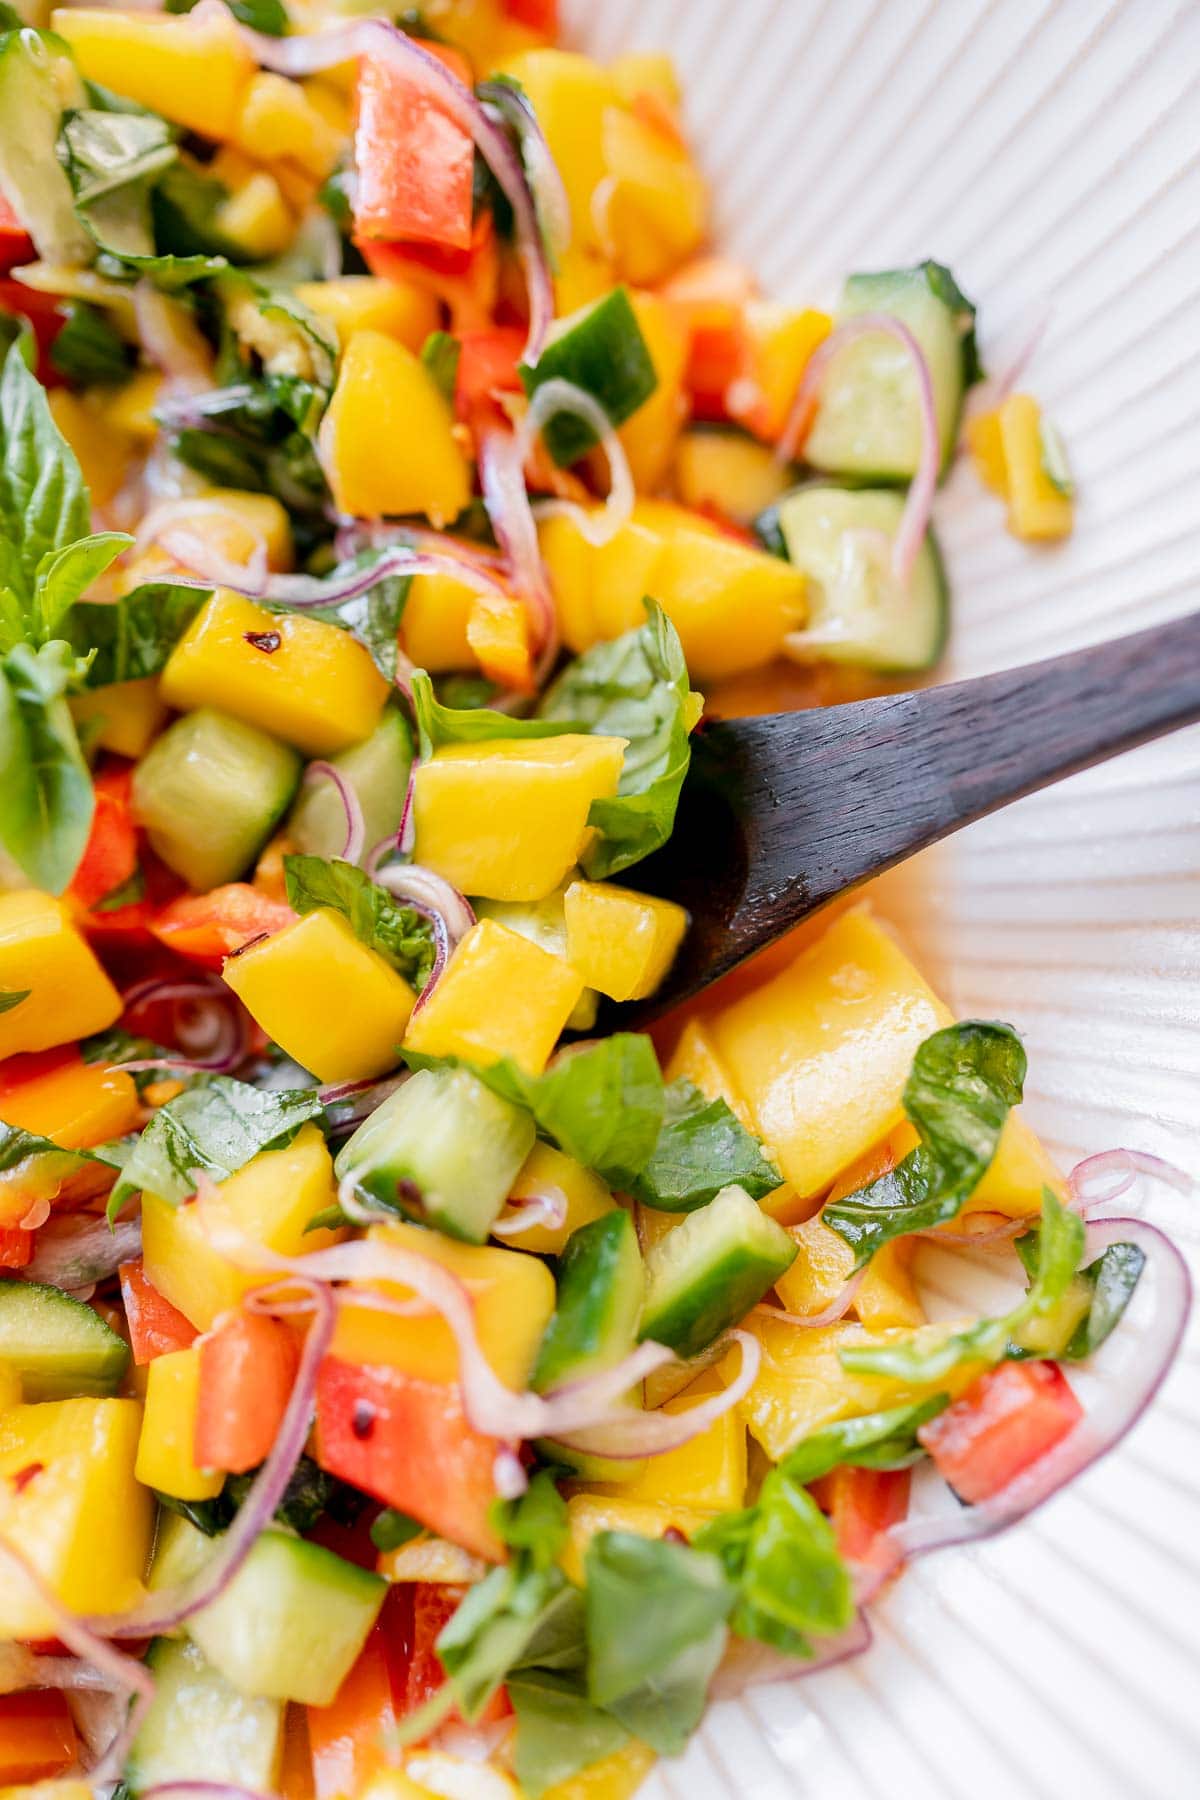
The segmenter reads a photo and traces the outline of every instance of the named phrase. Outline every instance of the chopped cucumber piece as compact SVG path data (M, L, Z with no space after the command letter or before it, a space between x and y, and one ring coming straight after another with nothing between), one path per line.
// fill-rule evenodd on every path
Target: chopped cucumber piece
M804 446L804 459L812 466L836 474L861 476L883 481L912 479L919 465L922 434L915 376L910 356L900 343L885 333L870 333L837 351L824 379L816 418ZM837 324L864 313L886 313L908 327L925 356L932 382L944 469L956 443L965 386L978 375L973 333L974 311L943 266L928 261L914 268L851 276L846 280L837 313Z
M794 1239L738 1186L732 1184L701 1208L689 1214L650 1251L646 1260L646 1299L638 1337L666 1344L682 1358L694 1357L725 1330L739 1322L790 1266L798 1251Z
M775 508L788 559L806 575L809 610L807 630L816 657L885 672L910 672L932 667L943 651L948 627L949 597L941 556L931 531L917 554L906 588L894 581L888 553L904 510L904 495L890 488L850 489L816 483L791 492Z
M334 1164L338 1180L351 1178L360 1192L467 1242L484 1243L536 1138L532 1116L495 1094L466 1069L442 1068L418 1071L369 1116L342 1148Z
M84 1395L103 1396L112 1394L121 1382L129 1360L129 1347L90 1306L51 1286L6 1279L0 1283L0 1362L14 1369L20 1376L24 1400L34 1402Z
M386 1595L386 1581L313 1543L270 1528L260 1535L243 1566L218 1598L192 1617L187 1628L211 1665L244 1693L276 1700L292 1700L318 1706L329 1705L361 1650Z
M82 104L82 87L62 40L30 29L6 31L0 38L0 187L32 239L42 261L71 268L91 262L95 247L75 214L75 196L57 151L66 91L73 85L72 105Z
M156 740L133 774L134 807L156 853L198 891L235 880L255 858L291 802L302 766L297 752L253 726L207 707L180 717Z
M568 1240L558 1267L556 1309L542 1341L531 1384L537 1390L613 1366L634 1347L644 1297L645 1277L636 1231L631 1214L618 1208L576 1229Z
M478 899L473 902L477 916L491 918L550 953L567 960L567 936L564 905L565 889L577 878L578 870L572 870L564 882L543 898L534 902L514 902ZM594 989L585 988L567 1020L566 1029L577 1031L590 1031L596 1022L600 995Z
M275 1787L283 1741L284 1708L276 1699L247 1697L206 1661L200 1649L189 1640L161 1638L153 1643L145 1661L155 1680L155 1696L128 1758L124 1776L134 1795L168 1782L227 1782L267 1793Z
M400 711L389 708L370 737L352 748L328 759L351 786L362 809L367 849L397 833L403 810L413 749L410 728ZM336 786L327 779L304 787L290 815L286 832L297 852L332 858L342 856L346 837L345 812Z
M598 402L614 427L621 424L647 400L658 384L655 368L626 288L620 287L556 322L535 366L523 363L518 368L526 392L532 397L547 380L562 379L587 392ZM569 466L596 445L598 438L591 426L575 413L561 412L550 417L542 437L555 463Z
M153 1591L167 1591L190 1582L214 1555L219 1547L218 1539L208 1536L184 1516L162 1509L159 1514L155 1545L147 1582L148 1588Z

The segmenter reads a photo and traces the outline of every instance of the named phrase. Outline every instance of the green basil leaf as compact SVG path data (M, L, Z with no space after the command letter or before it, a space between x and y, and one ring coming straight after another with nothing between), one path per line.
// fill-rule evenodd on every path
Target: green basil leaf
M404 1513L392 1508L385 1508L371 1525L370 1534L372 1542L379 1551L387 1552L398 1548L422 1534L425 1529L421 1524Z
M511 1670L525 1666L573 1666L582 1654L582 1614L580 1597L556 1566L536 1570L518 1561L495 1569L470 1590L438 1638L435 1648L453 1686L457 1706L469 1722L477 1718Z
M203 1170L219 1182L231 1176L264 1150L285 1147L307 1121L323 1119L323 1108L317 1089L261 1090L225 1075L196 1083L158 1110L143 1132L110 1198L109 1217L114 1217L124 1202L136 1192L149 1191L176 1205L194 1192L193 1170Z
M855 1614L850 1576L837 1550L833 1529L805 1487L777 1470L765 1479L756 1509L757 1520L748 1545L741 1576L742 1598L760 1615L768 1617L789 1632L804 1635L835 1635L848 1626Z
M1133 1243L1116 1243L1107 1247L1098 1259L1081 1272L1092 1288L1092 1301L1086 1317L1079 1324L1063 1354L1067 1360L1082 1360L1094 1353L1104 1342L1121 1319L1137 1285L1146 1261L1145 1252Z
M448 404L453 404L461 349L461 342L449 332L438 330L430 333L422 346L420 357L422 363L428 371Z
M301 915L326 906L346 917L360 941L380 955L419 992L429 978L436 955L430 922L412 908L402 905L354 865L340 859L328 859L311 855L290 855L283 858L288 903Z
M113 386L123 383L132 375L136 362L136 351L113 329L102 309L81 301L69 301L60 308L66 320L50 347L49 358L54 368L75 386L82 387L98 384Z
M581 1676L536 1669L510 1676L506 1687L517 1721L514 1765L523 1793L536 1800L549 1788L565 1781L580 1770L618 1751L628 1739L628 1731L610 1714L589 1702Z
M571 723L558 723L541 719L521 719L482 707L459 709L446 706L437 700L429 674L418 669L412 676L413 708L418 731L421 759L427 759L442 745L454 743L475 743L506 739L537 739L566 734L580 728Z
M45 555L41 560L36 571L34 600L37 616L37 634L43 642L55 636L65 617L91 584L135 540L129 534L108 532L89 535Z
M289 28L288 14L281 0L230 0L230 10L239 23L266 35L279 36L287 35ZM197 4L197 0L165 0L165 11L172 14L187 14Z
M546 694L537 711L540 719L563 722L564 727L628 739L616 797L593 801L588 820L599 834L582 858L585 871L593 880L609 876L639 861L668 840L673 826L680 792L690 761L689 733L699 712L699 697L690 693L686 666L677 632L657 602L646 600L648 624L607 643L598 644L568 666Z
M0 604L0 652L8 651L31 635L30 611L42 560L88 535L91 520L88 496L78 462L51 415L45 392L27 365L21 341L9 347L0 376L0 587L15 599L15 607Z
M69 644L56 640L35 651L28 644L18 643L0 663L0 843L36 887L57 895L70 883L86 846L95 805L92 784L64 694L76 671L76 658Z
M211 390L180 407L162 408L159 415L174 455L214 483L274 495L311 534L319 517L323 525L329 493L313 440L296 421L320 416L327 396L317 384L293 378L286 380L246 375L227 385Z
M731 1182L740 1185L757 1201L782 1184L783 1176L764 1155L758 1141L744 1128L723 1099L708 1100L692 1082L683 1077L665 1088L663 1122L654 1150L631 1184L629 1191L643 1204L667 1212L687 1212L704 1205Z
M1026 1055L1017 1034L1008 1025L967 1020L933 1034L919 1046L903 1096L905 1109L923 1140L902 1162L866 1187L826 1207L822 1217L854 1250L858 1268L888 1241L916 1230L929 1229L956 1216L991 1164L1009 1111L1021 1101L1026 1067Z
M496 1500L490 1510L491 1522L498 1535L511 1549L527 1553L533 1567L549 1567L556 1562L568 1536L566 1503L560 1494L552 1470L542 1469L533 1476L525 1493L514 1500Z
M778 1468L792 1480L807 1486L841 1465L887 1470L908 1468L925 1454L916 1436L920 1427L942 1411L949 1402L949 1395L937 1395L925 1400L838 1422L808 1436L785 1455Z
M85 685L90 689L160 674L180 638L212 593L164 581L140 585L113 602L81 602L75 606L69 622L70 637L78 655L92 654Z

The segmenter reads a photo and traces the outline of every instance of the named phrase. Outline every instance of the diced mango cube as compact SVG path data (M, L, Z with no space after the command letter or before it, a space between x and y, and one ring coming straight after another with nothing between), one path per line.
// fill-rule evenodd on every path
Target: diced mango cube
M131 442L114 431L111 419L99 408L66 387L50 390L47 399L55 423L77 458L94 506L106 506L120 490L127 473L133 446Z
M602 220L601 243L622 279L650 285L662 281L699 248L705 235L708 205L707 186L666 110L659 105L652 109L609 107L603 115L602 136L606 181L599 203L592 201Z
M85 1614L123 1611L138 1600L150 1548L153 1500L134 1475L142 1408L135 1399L77 1398L13 1407L0 1414L0 1544L11 1544L70 1610ZM56 1637L56 1621L29 1581L0 1554L5 1570L0 1585L0 1639L40 1641Z
M419 766L415 776L414 813L417 859L469 894L509 901L536 901L553 891L577 862L585 842L591 802L616 793L626 745L624 738L569 733L540 739L512 739L445 745Z
M324 180L335 166L344 144L344 136L331 126L301 85L282 76L264 71L254 75L244 93L233 137L236 144L254 158L268 164L280 159L289 159L317 180Z
M1001 497L1007 497L1008 489L1007 469L1000 423L1000 410L996 408L966 420L964 435L976 473L985 486Z
M669 468L688 407L683 385L688 353L688 329L682 313L657 294L634 290L629 296L658 381L653 393L617 431L638 490L653 490L661 485Z
M364 647L337 626L298 614L274 615L235 594L222 591L204 605L173 652L161 677L161 693L169 705L185 711L211 705L295 746L309 756L326 756L362 741L376 728L389 687Z
M177 18L99 8L62 8L52 13L52 28L70 44L82 75L208 138L222 140L233 136L243 97L255 71L254 57L241 41L232 16L214 11Z
M469 466L455 432L451 408L418 356L394 337L375 330L357 330L343 351L336 388L319 434L336 507L343 512L372 519L391 514L424 513L437 528L449 524L466 506L470 498Z
M281 254L290 243L295 230L295 221L275 176L266 170L255 170L215 209L214 220L215 229L255 261Z
M486 1065L508 1055L529 1073L541 1073L583 990L583 981L567 963L493 920L484 917L462 939L427 1003L410 1021L405 1043L407 1049L435 1056L455 1055Z
M560 1557L561 1566L571 1581L582 1584L584 1579L584 1557L592 1538L602 1531L621 1531L658 1539L673 1527L688 1537L709 1520L712 1515L694 1507L632 1501L623 1496L576 1493L567 1501L568 1540Z
M27 995L0 1015L0 1059L24 1051L40 1050L98 1032L115 1023L122 1010L121 997L80 933L74 928L68 907L52 896L31 888L0 895L0 991Z
M337 1242L340 1234L325 1230L305 1231L310 1220L337 1201L332 1161L320 1129L307 1122L288 1146L258 1153L246 1166L217 1186L217 1191L176 1206L151 1193L143 1194L142 1213L145 1278L200 1331L207 1330L219 1314L236 1306L247 1291L263 1284L264 1276L239 1268L212 1243L212 1230L233 1229L254 1243L285 1256L299 1255Z
M608 73L623 101L630 105L639 95L650 94L668 109L678 109L682 102L682 91L673 59L666 52L630 51L621 54L610 63Z
M789 472L778 463L771 449L741 433L700 426L684 433L677 447L674 468L675 485L681 500L687 507L716 509L735 522L748 526L790 486Z
M801 1196L816 1194L903 1118L901 1098L916 1049L926 1036L950 1022L950 1015L892 937L864 908L843 914L785 970L709 1020L718 1055L751 1108L761 1137L771 1146L784 1175Z
M732 415L772 446L782 433L812 354L834 328L831 315L814 309L800 309L756 300L747 308L748 366L745 376L728 391Z
M135 1128L141 1116L141 1104L133 1077L126 1071L84 1061L74 1056L38 1074L6 1084L0 1096L0 1115L5 1123L46 1138L66 1148L87 1148L118 1138Z
M641 1473L618 1486L610 1483L588 1484L588 1491L619 1497L630 1502L716 1513L737 1510L744 1504L747 1479L746 1425L736 1407L721 1415L687 1444L648 1459ZM721 1381L707 1371L682 1395L667 1402L660 1410L669 1415L684 1414L721 1390Z
M525 1386L555 1305L555 1283L545 1262L515 1249L459 1243L417 1224L371 1226L370 1239L429 1259L457 1274L471 1295L475 1327L483 1352L500 1380L516 1391ZM387 1364L419 1379L446 1382L456 1380L460 1363L454 1335L442 1317L421 1312L409 1318L353 1305L354 1283L344 1289L331 1354L348 1362ZM399 1299L411 1299L411 1291L397 1283L372 1285L372 1289Z
M589 986L617 1001L645 998L656 991L668 972L689 923L686 910L673 902L607 883L580 881L572 882L563 898L567 938L567 957Z
M1044 425L1039 405L1031 395L1013 394L999 408L999 429L1003 448L1009 506L1008 523L1011 533L1026 541L1051 541L1069 536L1074 523L1074 506L1070 493L1064 493L1047 472Z
M572 1231L612 1210L616 1204L606 1184L594 1173L552 1145L537 1141L513 1183L512 1195L498 1223L517 1222L527 1208L514 1202L556 1198L565 1200L565 1213L560 1225L536 1224L513 1236L513 1244L521 1250L541 1255L560 1255Z
M692 1017L686 1023L666 1068L666 1077L669 1083L682 1078L688 1079L709 1099L723 1098L746 1129L754 1130L753 1115L719 1057L711 1031L701 1018Z
M564 1781L544 1790L541 1800L632 1800L657 1760L656 1753L640 1740L631 1739L618 1750L586 1767Z
M98 687L69 698L70 710L76 724L91 727L95 734L92 740L98 747L137 760L143 756L166 722L169 710L161 695L157 677L145 677Z
M450 575L433 574L414 576L401 619L400 642L405 652L416 665L432 673L468 669L473 661L467 630L476 597L476 589Z
M616 87L608 73L584 55L547 47L510 58L501 72L518 79L534 110L564 184L570 209L572 249L595 250L603 247L593 207L593 194L607 173L604 151L604 124L607 111L620 103ZM564 311L560 294L557 311Z
M105 415L116 430L127 433L143 445L153 442L159 431L154 411L159 399L164 378L157 370L139 370L123 385L105 397Z
M410 283L366 275L348 275L329 281L299 283L294 290L297 300L335 325L340 343L347 343L355 332L369 330L392 336L415 352L419 352L430 332L438 328L438 306L432 294Z
M225 961L223 978L270 1037L322 1082L352 1081L379 1075L396 1065L398 1048L417 997L410 986L381 956L361 942L346 919L330 909L317 909Z
M136 1478L146 1486L187 1502L214 1498L224 1486L224 1471L204 1471L196 1465L193 1452L200 1377L200 1351L194 1347L157 1356L147 1366L143 1417L136 1461Z
M997 1212L1011 1216L1039 1214L1042 1208L1044 1188L1049 1187L1061 1201L1066 1197L1066 1185L1061 1173L1019 1110L1013 1110L1006 1119L994 1159L963 1209L965 1215L977 1212Z

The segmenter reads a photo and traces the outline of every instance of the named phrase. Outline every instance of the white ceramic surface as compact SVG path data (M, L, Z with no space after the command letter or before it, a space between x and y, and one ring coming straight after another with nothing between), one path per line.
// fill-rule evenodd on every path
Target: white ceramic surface
M980 305L985 353L1050 308L1029 378L1066 436L1081 491L1076 535L1063 548L1035 551L1005 536L998 507L961 467L938 502L937 521L955 585L952 671L967 674L1019 663L1176 615L1200 603L1200 12L1199 0L565 0L572 40L604 56L630 46L671 49L685 78L690 126L715 186L717 236L783 298L828 300L843 272L938 256ZM876 1611L877 1644L860 1663L720 1705L683 1760L659 1767L645 1800L1185 1800L1200 1792L1200 1329L1197 1322L1160 1400L1119 1451L1025 1525L982 1549L948 1551L911 1570ZM889 882L881 902L962 1013L1010 1018L1024 1032L1031 1055L1029 1114L1063 1160L1119 1142L1159 1152L1200 1176L1200 733L1191 731L987 820ZM1200 1201L1147 1193L1134 1203L1176 1234L1200 1274Z

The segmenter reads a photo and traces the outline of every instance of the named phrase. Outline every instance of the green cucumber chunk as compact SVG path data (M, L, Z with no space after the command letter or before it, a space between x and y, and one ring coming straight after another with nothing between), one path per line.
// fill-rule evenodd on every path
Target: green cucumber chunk
M568 1240L558 1265L556 1309L542 1341L531 1384L538 1391L614 1366L634 1348L644 1298L645 1275L633 1217L620 1207L576 1229Z
M797 1245L783 1228L759 1207L740 1186L730 1185L704 1206L689 1214L650 1251L646 1260L646 1297L638 1337L665 1344L683 1359L697 1355L722 1332L739 1322L785 1272L797 1255Z
M188 1584L209 1561L219 1548L219 1539L208 1536L188 1519L180 1514L161 1508L159 1513L153 1553L146 1586L152 1591L168 1591Z
M334 1163L338 1180L352 1179L359 1192L466 1242L484 1243L536 1138L531 1115L495 1094L466 1069L441 1068L417 1071L370 1115L344 1145Z
M328 760L354 791L363 814L365 842L368 849L397 832L402 815L413 751L411 730L400 711L388 708L374 732L362 742ZM286 832L297 852L330 858L341 857L345 846L346 825L344 808L335 784L326 779L304 787L291 812Z
M549 894L536 902L515 902L478 899L472 902L477 916L491 918L550 953L565 960L567 956L567 938L564 904L565 889L578 877L578 870L572 870L564 882ZM567 1020L567 1030L590 1031L595 1024L600 997L595 989L585 988Z
M620 287L556 322L536 364L519 364L519 372L526 392L531 398L543 383L560 378L592 395L614 426L620 425L646 401L657 387L657 374L626 288ZM574 413L560 412L549 419L542 437L554 461L561 466L572 464L600 441L591 426Z
M251 725L206 707L180 717L159 737L136 768L133 779L134 810L158 856L200 892L237 879L257 856L289 805L299 778L302 761L294 750Z
M112 1395L120 1384L128 1365L129 1347L90 1306L52 1286L6 1279L0 1283L0 1362L13 1368L21 1377L23 1398L31 1403L71 1397Z
M187 1628L211 1665L242 1693L274 1700L291 1700L321 1706L329 1704L358 1656L386 1596L387 1582L319 1546L273 1528L261 1533L243 1566L218 1598L192 1617Z
M71 84L79 91L70 99L73 106L83 103L82 86L64 42L55 36L28 29L7 31L0 38L0 187L34 242L39 258L51 264L77 266L91 262L95 247L76 215L74 193L56 148L63 119L64 89Z
M199 1647L186 1639L160 1638L153 1643L145 1661L155 1680L155 1696L127 1760L124 1777L133 1794L170 1782L229 1782L267 1793L275 1787L283 1745L284 1708L277 1699L247 1697L206 1661Z
M804 461L830 473L888 481L911 480L919 466L922 434L915 373L907 350L890 335L870 333L837 351L825 376L816 417L804 447ZM913 268L850 276L845 283L836 316L838 325L864 313L884 313L906 325L924 353L932 381L943 469L947 466L957 439L965 386L978 375L973 338L974 311L943 266L928 261Z
M798 488L778 503L776 514L789 561L805 573L809 611L806 631L811 633L815 656L883 672L914 672L932 667L943 651L949 622L949 593L941 557L931 530L921 544L906 587L899 586L892 575L884 538L891 542L899 527L905 504L904 495L891 488L847 489L821 483Z

